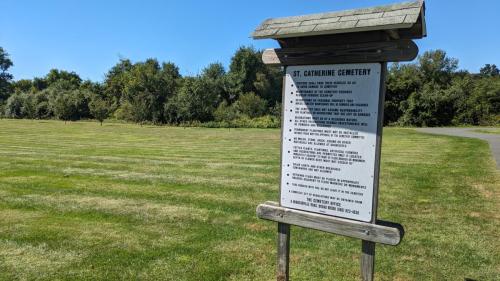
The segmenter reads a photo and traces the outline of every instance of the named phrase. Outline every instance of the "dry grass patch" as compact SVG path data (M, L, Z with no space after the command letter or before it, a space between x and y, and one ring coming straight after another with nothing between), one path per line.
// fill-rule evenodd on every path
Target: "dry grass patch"
M12 209L2 208L4 209L0 209L0 220L2 223L1 227L7 225L16 224L25 222L29 220L33 220L42 217L42 213L35 211L30 211L24 210Z
M271 230L271 227L269 225L261 223L248 223L244 224L244 227L249 230L258 232L267 231Z
M0 266L7 269L12 279L19 280L30 280L48 278L50 279L53 274L67 266L77 262L85 257L85 253L81 252L70 251L66 249L56 250L58 249L51 249L45 244L34 245L17 243L12 241L0 240L0 259L2 262Z
M116 215L122 215L131 216L139 220L152 221L160 220L164 219L175 220L189 219L193 220L206 221L208 218L208 210L184 206L156 203L146 200L119 199L94 196L60 195L62 194L44 195L32 194L19 197L12 197L3 199L6 201L20 202L45 206L53 208L62 211L86 211L91 210Z

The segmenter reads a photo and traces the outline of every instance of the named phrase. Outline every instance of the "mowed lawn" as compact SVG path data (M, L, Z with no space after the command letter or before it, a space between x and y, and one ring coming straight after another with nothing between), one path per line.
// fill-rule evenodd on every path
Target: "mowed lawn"
M266 200L278 200L280 131L272 129L231 129L177 128L105 123L101 128L98 123L18 120L0 120L0 280L275 280L276 224L255 218L255 207ZM477 280L500 280L500 178L486 142L480 140L420 134L410 129L385 128L384 136L379 211L379 218L402 223L407 232L400 246L377 246L376 280L463 280L467 277ZM291 280L359 280L360 241L311 230L292 227Z

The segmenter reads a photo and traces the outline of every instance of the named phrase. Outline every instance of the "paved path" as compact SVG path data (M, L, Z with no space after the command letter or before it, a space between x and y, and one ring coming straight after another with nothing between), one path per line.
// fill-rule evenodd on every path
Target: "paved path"
M493 155L496 160L497 167L500 171L500 134L492 134L475 132L474 130L479 130L477 129L486 130L499 130L499 128L483 128L485 127L477 128L465 128L445 127L443 128L438 127L434 128L418 128L417 131L435 134L447 135L465 137L476 138L488 141Z

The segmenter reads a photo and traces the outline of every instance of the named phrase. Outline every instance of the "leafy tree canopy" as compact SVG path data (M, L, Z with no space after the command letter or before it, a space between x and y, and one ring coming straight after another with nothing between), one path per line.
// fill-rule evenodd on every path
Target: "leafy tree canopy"
M7 72L9 68L13 66L13 62L10 60L9 55L1 46L0 48L0 102L1 102L7 99L10 94L11 89L10 84L13 78L13 75Z
M493 77L498 76L500 75L500 71L495 64L489 65L491 64L486 64L485 66L480 69L480 75L485 76Z
M206 122L217 127L216 121L231 126L245 126L256 120L263 126L268 123L279 124L281 109L282 69L265 65L262 61L260 52L251 47L240 47L231 59L228 72L221 63L210 64L195 76L182 77L177 66L173 63L150 59L134 63L127 59L122 59L107 72L103 83L82 80L77 73L54 69L43 77L12 82L12 77L6 70L13 65L4 50L0 48L0 68L3 78L0 82L0 115L15 118L57 118L63 120L74 120L92 118L102 121L110 116L127 121L157 123L189 123ZM493 64L486 64L477 75L458 69L458 59L448 57L444 50L426 51L413 63L392 63L387 74L384 120L387 124L414 126L434 126L468 124L500 124L500 77L498 68Z

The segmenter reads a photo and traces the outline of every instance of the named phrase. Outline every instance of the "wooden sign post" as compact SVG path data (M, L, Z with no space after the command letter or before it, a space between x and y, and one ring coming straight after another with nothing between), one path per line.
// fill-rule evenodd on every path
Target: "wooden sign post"
M263 63L284 67L283 87L280 201L263 203L257 207L257 217L278 222L278 261L277 280L289 280L290 226L294 225L361 239L361 280L374 280L375 243L399 245L405 231L400 224L377 220L378 191L387 62L411 61L418 55L418 49L412 39L426 37L425 20L425 4L421 1L380 7L265 20L252 35L256 39L272 38L279 42L281 49L268 49L263 52Z

